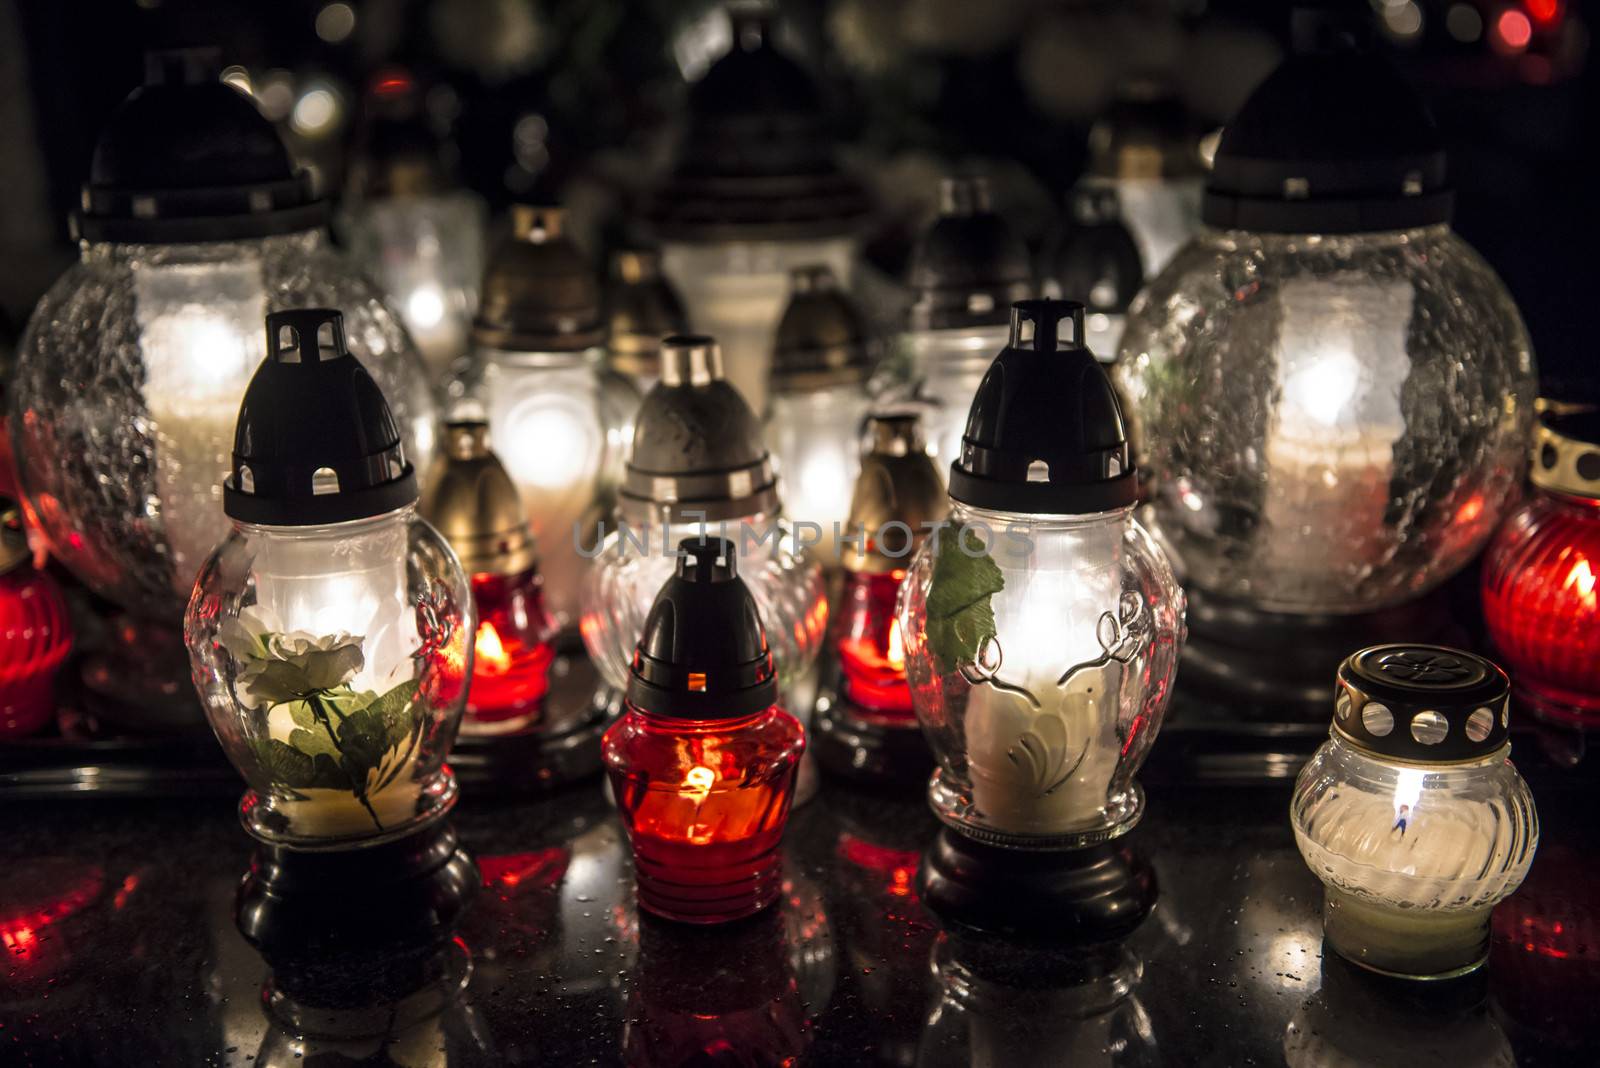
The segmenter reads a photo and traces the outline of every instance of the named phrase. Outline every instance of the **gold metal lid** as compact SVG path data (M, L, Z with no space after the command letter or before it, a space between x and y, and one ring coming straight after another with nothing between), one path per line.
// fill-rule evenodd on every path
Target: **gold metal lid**
M1136 79L1119 86L1111 108L1092 126L1089 137L1090 160L1088 173L1096 178L1149 179L1195 177L1205 172L1199 148L1200 138L1194 123L1175 94L1158 81Z
M875 349L863 313L838 282L830 266L811 265L794 268L790 273L791 297L777 329L771 371L772 388L777 392L801 392L866 381Z
M1600 500L1600 412L1577 412L1563 414L1547 413L1540 417L1537 429L1530 478L1533 484L1543 490L1591 499Z
M687 333L687 317L679 295L661 272L658 252L645 249L624 249L613 253L609 280L605 295L611 366L624 374L656 377L660 376L660 347L662 337Z
M605 343L605 327L599 283L576 246L564 234L564 214L560 208L517 205L512 210L512 234L497 248L485 272L479 308L472 329L473 342L487 347L523 351L576 352Z
M489 447L488 424L481 421L452 421L444 426L443 447L434 459L419 508L420 514L446 538L469 574L517 574L537 564L537 548L519 494L502 464Z
M907 568L917 548L930 532L928 525L945 518L950 503L936 465L927 454L918 415L913 412L889 412L871 415L868 426L870 442L854 492L847 528L848 534L864 531L862 539L846 538L843 543L842 566L849 572L879 574Z
M32 554L27 540L20 504L12 498L0 496L0 574L6 574L29 562Z

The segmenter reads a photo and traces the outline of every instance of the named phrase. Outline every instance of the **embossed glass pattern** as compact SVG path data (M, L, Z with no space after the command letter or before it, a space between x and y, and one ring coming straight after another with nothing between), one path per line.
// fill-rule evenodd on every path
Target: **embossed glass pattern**
M1530 791L1509 760L1509 745L1482 759L1450 764L1415 764L1369 755L1334 733L1299 774L1290 813L1298 846L1309 867L1325 885L1325 935L1334 949L1360 965L1387 973L1412 976L1451 974L1477 967L1487 956L1490 909L1522 884L1538 842L1538 820ZM1362 715L1345 701L1335 715Z
M1280 612L1360 612L1400 602L1427 591L1461 568L1486 542L1519 480L1532 416L1536 380L1530 344L1516 307L1492 269L1445 226L1344 236L1276 235L1208 230L1187 245L1133 303L1114 370L1141 464L1154 480L1157 533L1188 583Z
M1125 834L1140 818L1144 796L1133 779L1160 727L1184 636L1183 595L1164 556L1128 508L1084 516L1024 516L955 504L951 524L987 541L992 578L987 610L957 583L949 594L939 594L942 555L954 554L971 561L972 546L947 529L921 547L902 587L900 621L914 705L939 764L928 793L938 817L970 837L996 844L1028 848L1076 848Z
M321 527L271 527L239 522L203 565L184 622L196 687L218 740L249 786L239 809L247 830L262 840L307 849L364 845L401 836L444 814L457 797L454 779L443 763L456 735L472 670L474 625L471 590L459 564L442 538L408 506L376 517Z
M178 617L206 554L229 530L220 505L240 399L265 351L264 313L298 306L341 309L350 347L383 391L405 436L406 454L424 471L433 448L434 400L421 364L404 331L377 293L332 247L321 230L255 240L175 245L92 244L41 300L28 326L14 382L11 428L23 488L56 556L95 591L142 615Z

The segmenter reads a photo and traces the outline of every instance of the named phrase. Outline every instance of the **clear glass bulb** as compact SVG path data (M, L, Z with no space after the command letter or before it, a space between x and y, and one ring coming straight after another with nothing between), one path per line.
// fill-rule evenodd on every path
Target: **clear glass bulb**
M263 841L307 849L332 848L398 838L443 815L456 799L456 783L443 763L457 732L472 669L474 624L471 589L453 554L441 537L408 506L376 517L319 527L273 527L239 522L203 565L184 621L194 678L212 728L249 787L240 807L246 828Z
M1362 612L1419 596L1458 570L1482 547L1519 482L1537 383L1529 340L1512 300L1490 267L1444 225L1413 230L1329 236L1205 230L1133 302L1114 371L1143 467L1154 481L1157 533L1190 584L1279 613Z
M859 381L818 389L772 394L765 435L770 445L783 490L786 513L799 520L819 525L823 531L819 547L823 559L833 563L838 559L834 528L846 529L854 485L860 471L861 440L872 401Z
M546 608L563 626L577 621L581 591L590 563L579 549L592 550L598 539L598 524L609 515L631 440L639 395L626 377L604 366L604 352L525 352L480 348L451 390L466 400L460 407L488 420L491 446L518 488L539 548Z
M619 690L625 689L634 653L651 605L677 564L676 548L684 538L712 535L730 538L739 548L738 572L756 602L774 659L785 709L809 710L810 704L792 697L811 682L815 663L827 630L828 606L821 568L796 547L794 532L783 520L758 514L741 520L729 520L723 532L714 524L687 523L624 528L610 532L602 544L586 583L581 630L585 645L607 683ZM803 722L810 717L797 711Z
M37 306L23 345L14 382L12 431L20 473L30 503L57 557L94 590L139 614L177 617L207 553L229 530L221 506L223 477L230 466L236 416L247 384L267 350L261 322L266 312L295 307L328 307L342 310L350 347L382 389L403 432L406 455L425 470L434 445L434 397L414 348L378 293L331 245L320 230L260 239L177 245L85 244L81 259L60 278Z
M1340 737L1336 729L1299 775L1290 809L1296 841L1308 866L1325 885L1324 937L1342 956L1375 971L1404 976L1431 977L1471 971L1487 958L1491 907L1517 889L1528 872L1538 840L1538 820L1531 793L1509 760L1509 744L1481 759L1453 763L1415 764L1370 754ZM1338 717L1365 716L1374 705L1354 709L1348 694L1340 696Z
M855 238L843 236L830 238L782 240L735 240L711 242L665 241L662 246L662 270L683 298L693 329L718 339L725 361L727 375L755 412L765 412L773 339L790 295L791 273L796 268L818 265L829 266L842 287L849 288L856 249Z
M947 478L949 464L958 459L973 396L996 355L1009 342L1009 323L961 329L913 330L901 334L896 355L905 382L885 388L886 402L910 401L918 409L929 453Z
M994 844L1038 848L1088 846L1127 832L1142 814L1143 796L1133 779L1160 727L1184 635L1183 595L1162 552L1127 508L1084 516L1035 516L974 508L955 503L951 527L929 538L917 554L901 590L900 622L915 710L940 764L928 791L936 814L965 835Z
M432 381L442 381L452 361L465 353L486 257L485 236L486 210L481 198L465 190L434 194L400 195L360 203L347 222L348 243L355 261L383 288L427 364Z

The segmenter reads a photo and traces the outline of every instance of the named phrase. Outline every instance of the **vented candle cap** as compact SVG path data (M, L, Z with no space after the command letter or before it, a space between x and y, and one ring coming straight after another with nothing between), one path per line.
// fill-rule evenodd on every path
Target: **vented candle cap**
M693 720L733 719L756 713L776 703L778 694L776 672L755 600L739 575L735 544L726 538L685 538L678 547L680 556L675 574L663 585L647 617L633 662L625 697L631 705L651 714Z
M1509 739L1510 682L1504 671L1484 657L1444 646L1402 643L1373 646L1350 655L1339 668L1333 727L1343 739L1376 755L1412 763L1450 763L1480 759L1499 750Z

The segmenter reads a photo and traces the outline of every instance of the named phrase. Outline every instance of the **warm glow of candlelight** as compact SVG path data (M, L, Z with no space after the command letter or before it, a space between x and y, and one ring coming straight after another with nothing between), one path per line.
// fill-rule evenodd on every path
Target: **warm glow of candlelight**
M1591 610L1597 608L1596 577L1587 558L1579 557L1571 569L1564 584L1564 588L1574 590L1583 600L1587 608Z
M687 771L680 793L693 799L696 804L704 803L716 779L715 773L709 768L698 764Z
M901 672L905 671L905 651L899 621L897 617L891 621L889 630L887 648L887 659L890 666L896 671Z
M475 641L476 663L477 669L481 674L493 676L503 675L511 668L511 657L506 651L498 633L492 622L485 621L479 626Z

